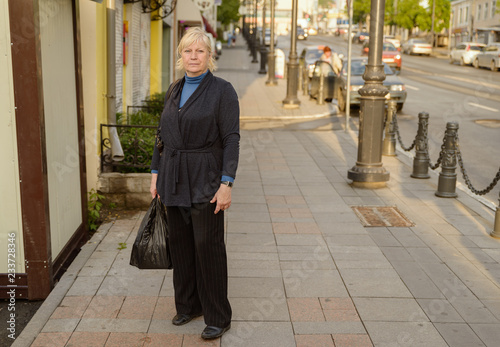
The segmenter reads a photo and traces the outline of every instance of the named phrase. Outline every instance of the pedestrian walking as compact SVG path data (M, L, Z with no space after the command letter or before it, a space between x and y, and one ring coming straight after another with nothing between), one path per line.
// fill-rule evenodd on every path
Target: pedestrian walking
M213 339L221 336L230 328L232 312L227 296L228 291L227 259L224 238L224 211L231 206L231 192L238 164L239 150L239 104L236 92L230 83L213 75L215 64L209 38L201 28L189 28L179 43L177 68L185 72L185 76L169 87L160 121L158 143L163 142L162 152L155 146L151 167L152 175L150 191L153 197L159 195L167 210L170 249L172 258L176 314L171 321L175 325L182 325L203 314L206 326L200 336L205 339Z

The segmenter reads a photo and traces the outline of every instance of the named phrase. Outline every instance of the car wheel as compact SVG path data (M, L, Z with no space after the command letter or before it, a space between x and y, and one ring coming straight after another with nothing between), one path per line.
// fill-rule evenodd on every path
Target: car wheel
M490 70L493 71L497 71L497 66L496 68L495 62L496 61L492 60L490 66Z
M340 111L343 112L346 110L346 101L342 93L342 89L339 88L338 93L337 103Z
M478 58L474 59L473 64L474 68L478 69L479 67L478 59L476 59Z
M451 55L450 54L450 58L449 56L450 60L449 63L452 64L454 64L454 61Z
M460 66L464 66L465 64L463 57L461 57L460 60Z

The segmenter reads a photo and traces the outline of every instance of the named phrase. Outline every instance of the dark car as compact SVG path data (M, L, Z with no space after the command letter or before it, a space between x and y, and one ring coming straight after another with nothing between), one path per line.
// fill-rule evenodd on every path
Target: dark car
M353 36L352 41L354 43L363 43L369 40L369 33L367 32L358 32Z
M331 66L325 62L317 62L314 71L310 86L310 96L316 99L319 93L319 85L321 72L326 75L324 82L324 92L325 100L337 99L338 106L341 111L345 111L346 107L347 91L347 61L345 61L339 76L335 75ZM405 101L407 96L406 90L404 84L389 66L384 63L384 72L387 76L383 83L390 90L386 96L387 100L392 99L396 101L398 111L402 110ZM363 87L364 83L362 76L365 70L365 66L369 60L365 57L360 58L352 58L351 63L350 105L360 105L360 97L358 90ZM328 73L328 67L330 70Z
M306 40L308 35L306 31L301 27L297 27L297 39L300 40Z
M382 57L382 61L388 65L393 69L400 71L402 64L402 59L401 54L399 49L394 46L391 42L384 42L383 45ZM367 56L369 52L369 42L365 42L363 46L361 54Z

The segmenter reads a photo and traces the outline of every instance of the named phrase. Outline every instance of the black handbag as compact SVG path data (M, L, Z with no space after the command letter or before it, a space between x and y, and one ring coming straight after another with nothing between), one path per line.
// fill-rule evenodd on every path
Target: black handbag
M136 239L133 245L130 261L130 265L136 266L140 269L172 269L172 264L168 239L168 229L166 209L157 195L153 200L141 223Z

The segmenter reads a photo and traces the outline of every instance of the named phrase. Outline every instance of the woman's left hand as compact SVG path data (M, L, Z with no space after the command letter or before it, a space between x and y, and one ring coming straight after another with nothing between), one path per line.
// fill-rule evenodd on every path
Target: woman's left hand
M213 198L210 202L211 203L217 203L214 213L216 214L221 210L223 211L229 208L231 204L231 190L232 188L226 185L222 184L221 184L218 190Z

